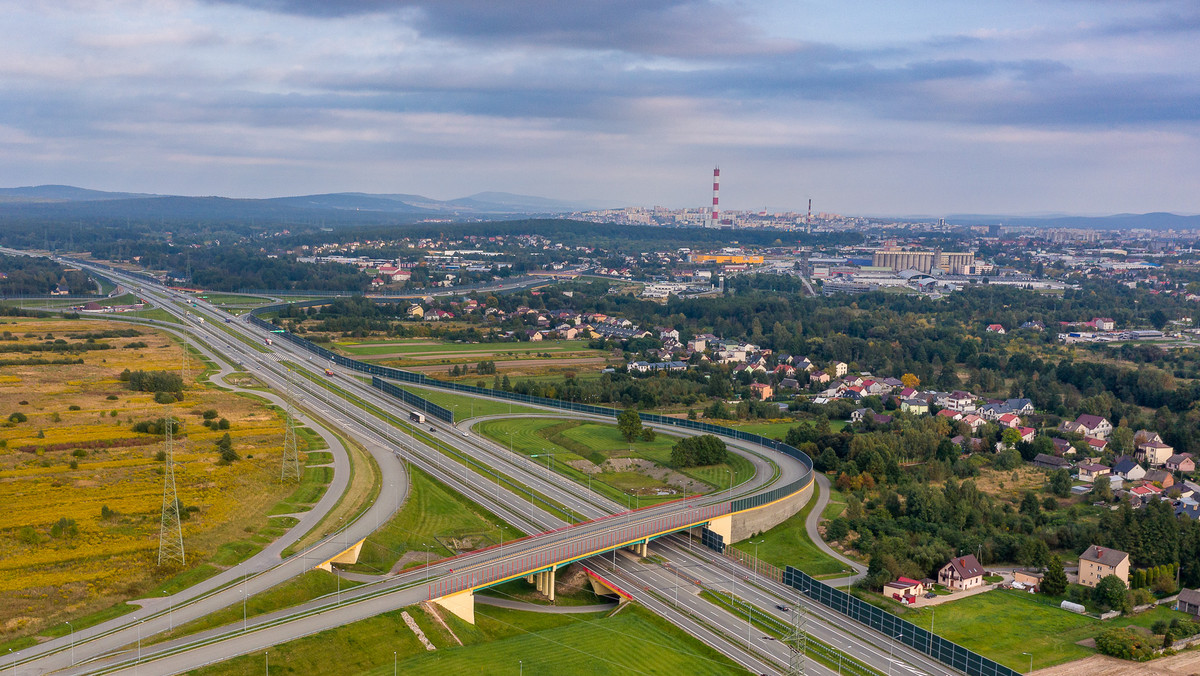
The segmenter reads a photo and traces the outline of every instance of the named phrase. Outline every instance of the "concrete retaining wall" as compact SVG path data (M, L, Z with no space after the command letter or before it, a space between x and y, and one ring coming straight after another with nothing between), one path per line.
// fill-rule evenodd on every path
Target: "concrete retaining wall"
M763 532L781 523L801 510L812 496L814 482L810 482L808 486L802 490L787 497L760 508L731 515L732 521L732 542L726 542L730 544L746 539L757 533Z

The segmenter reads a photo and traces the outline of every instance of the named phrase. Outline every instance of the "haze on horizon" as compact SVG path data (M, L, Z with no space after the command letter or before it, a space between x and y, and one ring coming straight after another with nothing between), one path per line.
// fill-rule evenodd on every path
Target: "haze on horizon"
M704 206L709 202L709 175L715 163L722 167L722 206L728 209L803 208L811 196L816 210L860 214L1200 212L1200 58L1200 5L1186 0L1015 0L981 3L920 0L900 6L875 0L833 8L811 1L614 0L594 3L488 2L473 0L79 0L51 4L0 0L0 186L64 184L115 191L260 197L332 192L413 193L444 199L492 190L614 205Z

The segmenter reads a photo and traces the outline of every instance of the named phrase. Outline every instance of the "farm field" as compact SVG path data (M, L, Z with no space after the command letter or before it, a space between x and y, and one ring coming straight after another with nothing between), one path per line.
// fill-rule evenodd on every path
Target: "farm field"
M1034 669L1039 669L1095 655L1095 650L1077 643L1094 637L1104 629L1113 626L1135 626L1148 627L1157 619L1184 618L1183 614L1162 607L1131 617L1121 617L1103 621L1062 610L1050 599L1019 592L998 590L979 594L936 606L934 631L945 638L1022 672L1029 668L1029 658L1020 653L1032 653ZM928 629L931 618L930 609L911 609L904 618Z
M844 571L846 566L823 551L809 537L804 523L816 502L821 488L814 483L813 493L808 502L800 511L783 522L756 537L753 541L761 541L757 548L757 555L761 560L781 568L789 565L815 576L838 574ZM751 555L755 555L756 547L747 540L731 545L736 549ZM837 579L831 579L829 584L837 584Z
M669 466L671 448L678 439L660 434L652 441L626 442L615 425L591 422L567 421L551 418L523 418L485 421L475 427L480 433L507 447L510 442L514 453L540 456L534 460L541 464L549 457L551 469L586 485L590 474L592 488L619 502L630 500L632 495L637 495L637 505L631 502L629 506L645 505L698 493L705 493L729 487L729 472L733 470L735 483L748 479L754 471L748 460L735 455L729 464L673 470Z
M335 342L335 348L351 356L378 362L384 365L432 374L472 383L479 379L490 380L495 376L475 374L474 366L483 360L495 362L496 374L516 377L560 377L568 373L588 373L597 372L609 363L610 355L607 351L589 349L585 341L551 340L532 342L451 343L427 339L381 342ZM449 375L455 366L465 370L461 377Z
M632 673L717 675L745 673L721 654L635 604L612 616L606 613L571 615L540 614L477 605L474 627L443 611L439 614L462 643L462 647L430 615L428 604L395 611L274 647L265 655L257 654L241 657L189 673L199 676L220 676L259 673L268 658L278 673L335 673L363 676L384 676L395 671L406 674L454 674L507 675L522 671L532 674L584 674L600 676ZM437 650L427 651L401 618L407 611Z
M300 509L307 499L292 492L320 495L329 476L319 468L308 468L303 487L278 483L283 427L277 411L249 398L187 382L180 402L156 404L154 392L131 391L118 377L124 370L179 373L182 347L154 329L113 321L8 318L0 327L0 347L7 362L0 379L0 502L9 507L0 514L0 643L31 634L144 594L193 583L243 559L283 533L296 520L286 516L268 517L272 507L290 495ZM162 495L161 433L134 430L136 424L151 425L168 415L183 423L175 448L177 491L187 514L183 526L188 568L157 567L157 544ZM237 460L221 465L216 442L228 432ZM72 363L41 365L34 360L64 360ZM210 410L211 427L200 424ZM203 365L192 362L193 377ZM54 352L22 352L40 347Z

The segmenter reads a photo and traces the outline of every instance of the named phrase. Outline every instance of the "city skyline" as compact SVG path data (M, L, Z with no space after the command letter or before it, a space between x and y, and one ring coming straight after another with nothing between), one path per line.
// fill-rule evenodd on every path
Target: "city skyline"
M1015 2L967 8L943 2L916 2L901 15L878 2L832 11L796 3L615 2L597 6L359 1L330 5L299 0L131 1L46 7L8 2L1 34L0 185L72 184L101 190L254 197L349 191L424 194L439 200L494 190L608 205L703 207L712 199L707 175L720 164L724 210L804 210L810 197L816 210L854 214L1045 213L1200 212L1200 199L1188 188L1200 180L1197 64L1188 57L1200 26L1200 11L1186 2Z

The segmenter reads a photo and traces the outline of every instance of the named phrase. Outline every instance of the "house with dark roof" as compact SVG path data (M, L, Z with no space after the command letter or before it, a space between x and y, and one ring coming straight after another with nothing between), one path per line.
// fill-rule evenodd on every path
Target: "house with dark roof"
M1147 441L1147 442L1137 445L1135 457L1141 462L1145 462L1152 467L1159 467L1164 465L1168 459L1174 455L1174 448L1160 441Z
M1038 453L1033 461L1034 466L1040 467L1053 470L1060 469L1067 469L1071 466L1070 462L1059 457L1042 453Z
M1167 470L1188 473L1194 472L1196 468L1195 462L1190 453L1182 453L1173 455L1167 459L1165 466Z
M938 571L938 582L947 588L960 591L982 586L984 570L973 554L953 558Z
M1130 562L1129 554L1118 550L1091 545L1079 558L1079 583L1085 586L1092 587L1097 586L1101 579L1109 575L1115 575L1128 585Z
M1106 439L1112 433L1113 427L1104 417L1087 414L1079 415L1074 421L1065 421L1059 426L1063 431L1076 433L1084 436L1100 439Z
M1079 480L1091 483L1098 477L1107 475L1111 472L1110 468L1102 464L1090 463L1084 463L1077 466Z
M1171 488L1175 483L1174 475L1170 472L1160 469L1153 469L1147 471L1143 479L1148 482L1158 485L1165 489Z
M1190 615L1194 617L1200 616L1200 590L1194 589L1183 589L1178 596L1174 608L1176 610Z
M1135 461L1127 456L1121 456L1117 461L1113 468L1113 474L1120 476L1125 480L1134 481L1144 479L1146 471Z

